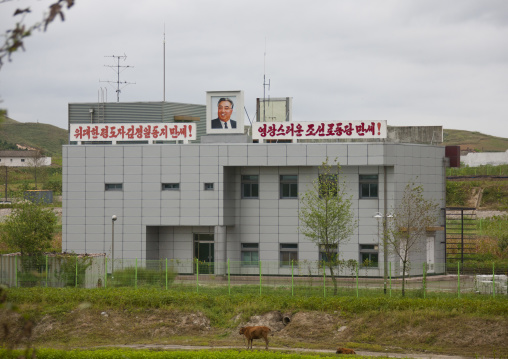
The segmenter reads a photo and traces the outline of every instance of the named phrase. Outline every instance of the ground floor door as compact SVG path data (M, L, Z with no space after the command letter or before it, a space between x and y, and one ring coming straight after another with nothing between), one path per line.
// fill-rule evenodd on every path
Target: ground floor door
M194 265L194 272L199 271L200 274L214 274L214 234L194 234L194 258L197 259L198 264L197 269Z
M427 272L430 273L434 273L435 254L434 247L435 238L433 236L431 237L427 237L427 265Z

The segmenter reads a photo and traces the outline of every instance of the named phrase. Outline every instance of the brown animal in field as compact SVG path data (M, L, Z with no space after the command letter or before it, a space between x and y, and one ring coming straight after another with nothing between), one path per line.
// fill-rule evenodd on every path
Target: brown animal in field
M239 333L240 335L244 335L247 340L247 349L251 348L252 350L252 344L254 339L264 339L266 344L265 350L266 349L268 349L268 335L271 331L271 329L265 326L247 326L249 327L244 327L240 328Z
M356 354L354 350L352 349L344 348L340 347L338 348L337 349L336 354Z

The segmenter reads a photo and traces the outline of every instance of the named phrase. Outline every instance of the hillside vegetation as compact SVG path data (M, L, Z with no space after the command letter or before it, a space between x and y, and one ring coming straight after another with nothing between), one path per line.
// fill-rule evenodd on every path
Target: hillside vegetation
M40 123L21 123L4 116L0 115L0 143L6 144L27 146L42 150L48 157L62 157L62 145L68 144L68 131L52 125Z
M487 135L479 132L474 132L461 130L443 129L443 145L459 145L462 150L474 150L480 152L505 152L508 148L508 139L504 138Z

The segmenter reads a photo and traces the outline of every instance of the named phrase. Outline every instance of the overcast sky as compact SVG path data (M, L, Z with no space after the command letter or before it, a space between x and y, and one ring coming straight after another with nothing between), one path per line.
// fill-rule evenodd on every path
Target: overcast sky
M206 91L244 90L246 110L251 120L255 117L256 98L267 97L293 97L293 121L364 121L385 120L392 126L440 125L447 129L463 129L508 138L508 0L318 0L314 1L286 0L152 0L135 1L115 0L75 0L76 4L66 14L66 22L54 21L46 33L37 32L25 42L26 51L16 52L0 71L0 107L8 110L9 117L21 122L43 122L67 129L68 102L97 102L100 88L107 89L107 102L116 102L116 86L101 81L117 81L115 56L127 56L119 65L126 66L120 74L120 81L133 83L122 87L120 101L163 101L163 33L166 40L166 101L206 105ZM40 19L45 8L54 1L15 0L0 4L0 33L14 26L13 11L17 8L31 7L33 13L24 20L30 24ZM263 86L263 76L271 87Z

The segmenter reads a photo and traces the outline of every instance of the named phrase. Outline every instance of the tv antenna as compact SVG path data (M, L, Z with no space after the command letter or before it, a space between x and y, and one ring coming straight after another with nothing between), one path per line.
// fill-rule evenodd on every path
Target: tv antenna
M266 97L265 93L266 89L266 86L268 86L268 91L270 88L270 78L266 84L266 39L265 37L265 42L264 61L264 66L263 85L263 122L266 122L265 112L266 102Z
M116 83L117 102L119 102L119 98L121 90L121 88L123 88L130 84L136 84L124 81L120 81L120 73L124 71L125 69L133 67L133 66L126 65L122 66L120 64L120 60L121 60L125 61L127 57L125 54L122 56L115 55L109 56L104 56L107 57L111 57L116 59L118 64L114 65L103 65L106 67L112 68L112 69L116 68L117 77L117 81L103 81L99 80L99 82L106 82L112 85Z

